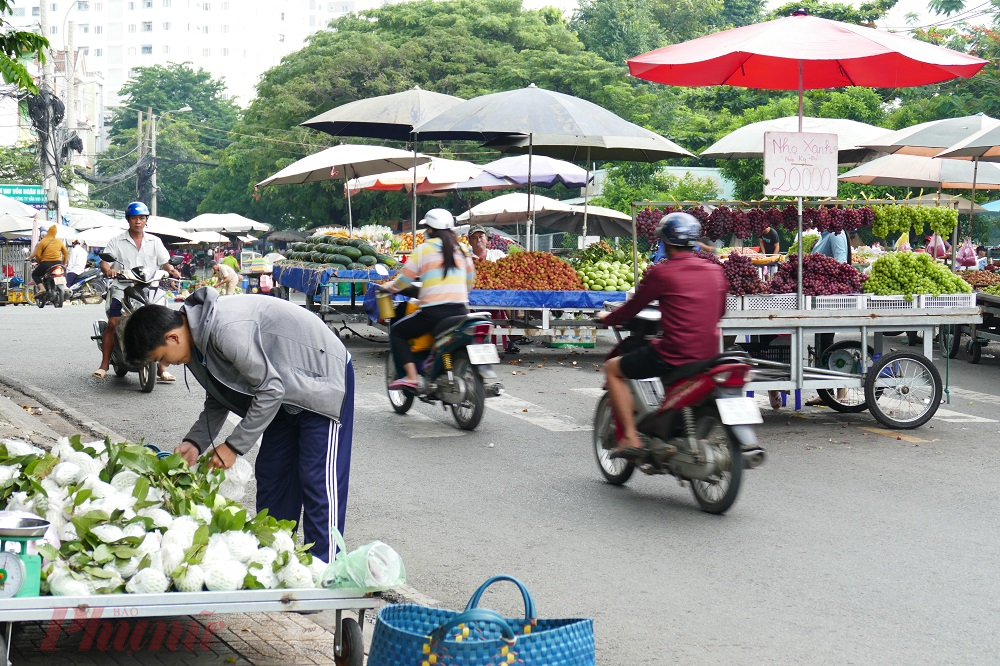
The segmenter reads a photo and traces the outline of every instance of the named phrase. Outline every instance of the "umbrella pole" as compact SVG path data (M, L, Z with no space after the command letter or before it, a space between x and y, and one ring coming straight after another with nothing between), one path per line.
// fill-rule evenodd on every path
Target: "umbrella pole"
M803 210L803 196L797 196L797 239L799 250L797 257L797 309L801 311L804 307L803 280ZM798 132L803 133L803 102L804 80L804 60L798 60ZM801 381L797 377L797 384L801 386Z
M587 146L587 161L586 165L587 173L584 185L584 208L583 231L583 237L581 245L581 249L586 249L586 243L588 220L589 187L589 183L591 170L591 164L590 155L591 151L590 146Z
M532 236L535 232L534 224L535 220L535 216L534 205L532 195L532 164L533 142L533 134L529 132L528 175L528 180L527 184L529 211L529 219L526 226L527 230L527 250L532 251L534 245Z
M417 176L416 172L417 162L417 155L416 140L413 143L413 188L412 193L411 216L412 241L411 246L415 251L416 248L417 207Z
M980 158L974 157L974 167L969 211L970 223L970 236L972 227L972 217L975 203L974 202L975 192L977 181L978 162ZM959 226L957 222L953 233L951 253L952 270L957 271L956 251L958 240L958 231Z
M349 229L349 236L353 237L353 225L352 208L350 188L348 186L347 191L348 207Z

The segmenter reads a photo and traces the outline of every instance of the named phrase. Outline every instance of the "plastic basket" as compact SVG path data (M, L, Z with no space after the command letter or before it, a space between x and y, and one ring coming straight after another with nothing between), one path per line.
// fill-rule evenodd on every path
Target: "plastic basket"
M762 295L748 295L743 297L743 310L748 311L797 310L798 299L797 294L764 294ZM804 308L808 310L811 306L811 298L807 297L804 300Z
M749 354L753 358L782 363L790 363L791 359L791 349L790 345L782 345L768 344L757 342L740 342L736 344Z
M919 296L914 296L911 300L907 300L905 296L899 295L891 295L887 296L866 294L866 299L865 308L871 310L888 310L917 309L919 306Z
M726 300L726 311L739 311L743 309L743 297L739 296L731 295L727 295Z
M919 306L923 308L972 308L977 306L976 293L970 293L968 294L947 294L938 296L928 295L919 295Z
M866 299L865 295L859 294L848 294L846 295L823 295L815 296L813 302L813 309L847 310L860 309L865 309Z

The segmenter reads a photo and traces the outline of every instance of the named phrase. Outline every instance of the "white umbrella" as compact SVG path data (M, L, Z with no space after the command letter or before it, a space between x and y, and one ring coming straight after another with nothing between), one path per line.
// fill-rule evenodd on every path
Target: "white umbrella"
M207 231L241 233L251 231L268 231L272 227L268 224L256 221L238 214L232 213L217 214L213 213L204 213L193 218L187 222L180 224L182 228L193 231Z
M69 207L67 214L70 220L70 226L78 230L83 230L98 227L116 227L123 230L128 228L128 223L123 219L118 219L95 210L73 207Z
M171 236L188 242L191 238L191 233L182 227L180 222L171 218L160 216L149 216L145 229L145 231L158 236Z
M500 196L481 203L455 218L459 222L467 222L473 224L513 224L527 221L533 212L539 215L546 213L574 213L574 207L554 199L537 195L530 195L518 192Z
M238 240L245 243L249 243L256 242L258 238L248 234L243 236L237 236Z
M39 211L36 209L13 198L2 195L0 195L0 214L5 213L18 216L30 218L34 218Z
M27 228L30 229L34 223L33 216L28 217L6 213L0 213L0 233L11 231L16 231Z
M793 116L748 124L727 134L701 153L700 157L722 159L741 159L762 158L764 150L764 136L766 132L796 132L798 127L798 118ZM884 136L887 130L868 124L846 119L802 117L803 132L836 134L838 138L838 157L841 164L855 163L871 152L864 144L876 138Z
M96 227L79 232L76 239L92 247L105 247L110 239L124 232L116 227Z
M383 173L351 179L344 185L353 196L362 190L397 191L404 189L412 190L415 181L419 193L424 185L440 186L461 183L475 179L483 173L484 168L467 161L432 157L429 162L403 170ZM432 191L436 188L427 188Z
M840 176L838 180L878 186L895 186L952 189L1000 189L1000 166L989 163L978 164L978 168L972 163L960 160L942 159L912 155L893 154L885 156L860 165Z
M631 216L610 208L588 205L587 207L581 206L571 206L571 212L555 212L539 213L537 220L538 225L554 231L561 231L581 234L586 231L592 235L607 237L615 237L628 236L632 235Z
M17 229L0 233L0 236L10 239L30 237L33 233L32 224L32 220L27 220L27 226ZM62 224L56 224L57 230L56 237L65 240L76 238L79 233L70 227ZM46 233L51 224L39 228Z
M430 161L428 156L387 147L364 145L341 144L324 150L297 161L257 184L261 187L278 184L297 184L323 181L341 178L350 179L388 172L404 170ZM349 227L353 232L353 222L350 198L350 190L348 190Z
M189 231L188 234L191 237L190 244L211 243L228 243L229 239L225 236L215 231Z

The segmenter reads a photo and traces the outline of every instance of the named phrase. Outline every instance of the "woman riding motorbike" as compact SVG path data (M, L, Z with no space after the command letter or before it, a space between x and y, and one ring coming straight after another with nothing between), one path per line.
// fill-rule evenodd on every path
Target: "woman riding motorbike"
M454 231L454 217L449 211L440 208L427 211L420 224L426 226L428 239L412 253L396 279L382 286L383 290L396 294L418 279L422 282L419 295L420 310L397 321L390 326L390 342L392 353L405 370L405 376L391 383L389 390L418 389L419 376L408 341L433 330L437 323L446 318L468 313L468 292L472 289L475 273L472 259L459 244Z

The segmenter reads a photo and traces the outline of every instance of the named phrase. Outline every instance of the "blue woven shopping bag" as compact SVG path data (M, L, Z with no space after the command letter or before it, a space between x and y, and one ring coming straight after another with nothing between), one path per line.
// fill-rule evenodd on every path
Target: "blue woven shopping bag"
M507 664L531 666L590 666L595 664L593 621L589 619L538 619L533 599L525 586L513 577L503 575L490 578L473 594L464 612L407 604L387 606L379 611L367 666L501 666ZM477 608L485 590L497 581L511 581L520 589L525 607L525 617L515 619L505 618L492 610Z

